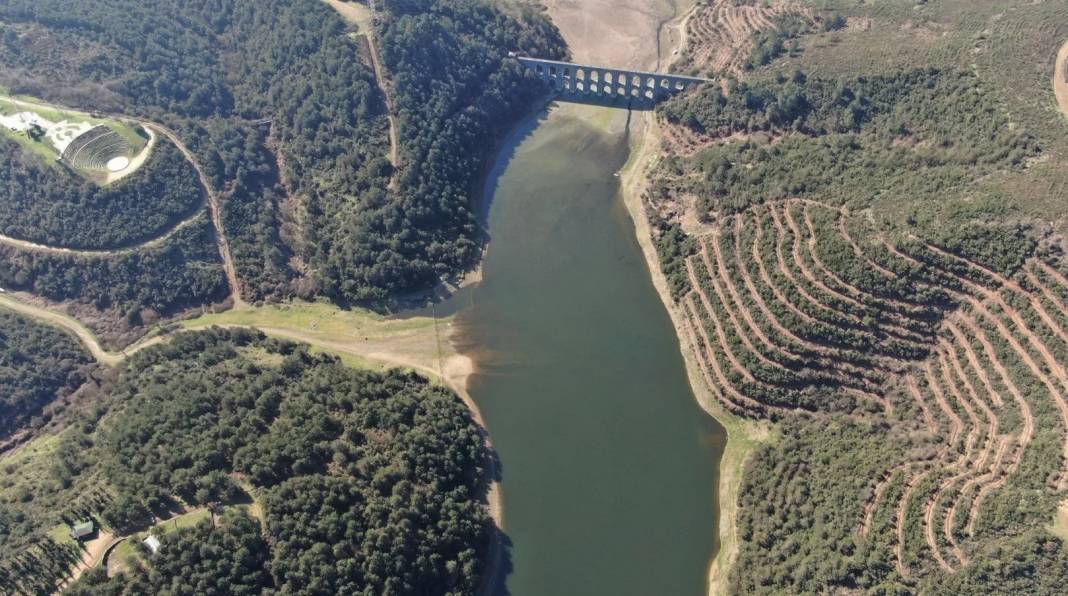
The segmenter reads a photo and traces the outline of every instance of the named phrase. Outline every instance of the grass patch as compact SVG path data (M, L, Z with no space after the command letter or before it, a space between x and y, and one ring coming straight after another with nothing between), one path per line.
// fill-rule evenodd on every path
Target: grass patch
M1059 505L1053 522L1048 528L1051 533L1063 540L1068 541L1068 499Z
M201 316L180 323L186 329L200 329L213 326L234 326L255 328L273 336L311 344L314 350L338 355L347 366L376 370L399 366L417 369L425 373L438 374L440 361L456 354L447 338L453 317L435 319L431 317L390 318L362 309L344 310L325 302L295 302L239 309Z

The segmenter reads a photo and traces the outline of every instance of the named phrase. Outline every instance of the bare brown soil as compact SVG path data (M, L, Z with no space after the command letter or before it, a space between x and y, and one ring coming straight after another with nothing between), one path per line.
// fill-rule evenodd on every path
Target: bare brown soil
M905 522L908 505L916 488L931 472L927 471L922 471L911 476L907 482L905 491L897 506L895 518L895 527L896 541L894 546L895 564L899 574L904 578L911 578L911 572L904 560Z

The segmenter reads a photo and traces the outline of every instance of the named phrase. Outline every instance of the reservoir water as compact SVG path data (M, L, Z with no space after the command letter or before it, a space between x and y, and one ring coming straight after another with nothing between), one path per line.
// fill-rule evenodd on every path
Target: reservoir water
M704 595L709 564L716 548L716 472L726 434L721 426L699 408L692 394L671 321L654 288L614 176L627 160L626 110L564 104L526 123L505 147L487 183L489 245L481 284L453 299L452 308L459 308L457 346L474 357L478 368L468 388L482 412L502 465L505 534L510 544L501 592L521 596L568 595Z

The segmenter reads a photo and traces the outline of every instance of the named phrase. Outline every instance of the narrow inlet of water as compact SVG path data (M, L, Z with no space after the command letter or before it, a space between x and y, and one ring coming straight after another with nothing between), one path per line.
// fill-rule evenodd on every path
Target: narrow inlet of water
M443 308L459 308L457 346L474 357L478 366L468 388L483 414L502 465L505 530L510 545L500 592L520 596L569 595L704 595L709 562L716 549L717 471L726 436L723 428L699 408L690 389L672 323L655 289L620 195L617 173L627 159L626 111L602 107L568 105L551 108L519 129L503 151L487 183L489 245L482 283Z

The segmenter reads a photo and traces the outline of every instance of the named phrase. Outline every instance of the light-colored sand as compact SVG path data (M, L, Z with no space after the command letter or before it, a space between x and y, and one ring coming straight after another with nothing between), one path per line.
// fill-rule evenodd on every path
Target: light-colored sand
M1055 63L1055 68L1052 81L1054 90L1059 107L1063 114L1068 118L1068 41L1066 41L1059 51Z
M109 171L104 184L110 184L122 179L137 171L147 160L155 146L157 140L157 136L151 127L141 127L146 131L149 136L149 141L139 154L128 160L126 166L114 171ZM112 167L109 161L109 170Z

